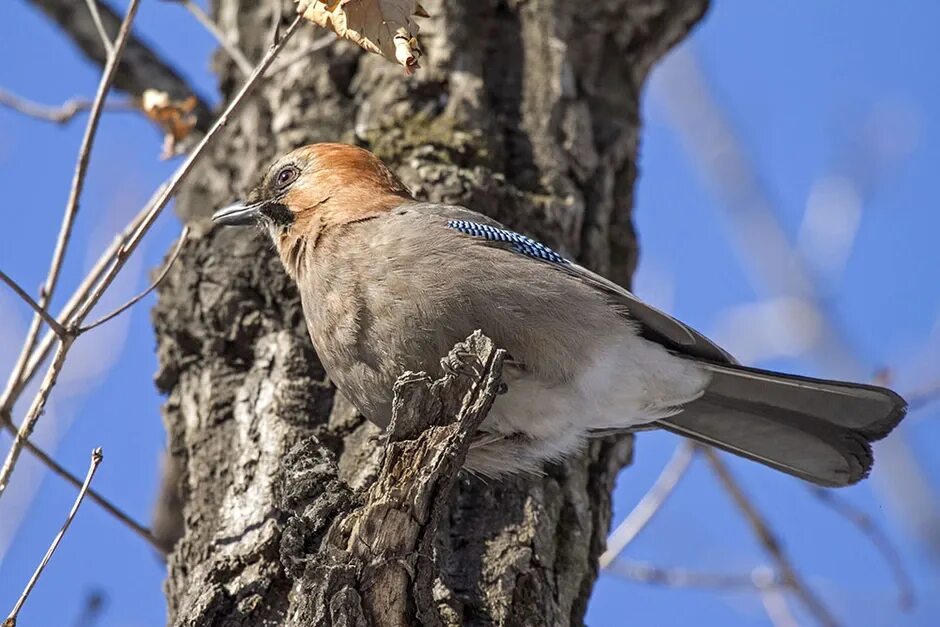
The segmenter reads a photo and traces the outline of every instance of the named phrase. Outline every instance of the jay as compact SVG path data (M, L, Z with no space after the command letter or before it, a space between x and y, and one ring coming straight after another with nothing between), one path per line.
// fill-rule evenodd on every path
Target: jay
M222 225L259 225L270 233L287 273L297 282L310 337L329 377L362 414L382 428L391 420L393 383L407 370L442 374L441 357L478 328L512 356L504 370L505 393L498 396L467 455L466 468L489 477L540 469L541 464L574 454L591 435L656 426L761 463L819 485L833 487L854 484L866 476L874 463L870 443L887 435L905 415L906 402L894 392L877 386L809 378L745 367L703 335L643 302L625 289L559 255L551 249L468 208L416 201L399 179L370 151L348 145L325 143L302 147L275 161L246 200L217 211L212 220Z

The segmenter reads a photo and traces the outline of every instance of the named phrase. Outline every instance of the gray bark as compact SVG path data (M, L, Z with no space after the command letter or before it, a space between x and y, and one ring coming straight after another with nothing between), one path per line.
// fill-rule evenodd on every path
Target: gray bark
M496 1L434 0L423 3L433 17L422 21L423 68L408 80L396 66L342 42L269 81L189 181L176 206L182 217L201 226L162 287L154 315L160 363L157 384L169 395L163 412L169 437L169 488L160 515L165 540L172 545L166 589L171 621L179 625L581 624L597 571L596 562L608 530L612 481L631 455L630 439L598 440L582 455L539 476L487 483L459 473L452 489L448 488L457 471L415 444L422 436L410 431L402 444L393 434L384 438L332 389L307 337L297 294L263 235L212 228L204 221L214 208L250 186L272 157L306 143L327 139L359 143L380 155L423 200L464 204L538 238L626 285L637 260L631 213L639 128L639 95L649 67L701 17L707 0ZM235 0L215 0L213 9L221 25L253 59L267 46L275 5ZM240 82L236 67L220 54L215 63L225 94ZM437 468L431 492L419 488L417 469ZM323 34L311 26L299 34L286 54Z

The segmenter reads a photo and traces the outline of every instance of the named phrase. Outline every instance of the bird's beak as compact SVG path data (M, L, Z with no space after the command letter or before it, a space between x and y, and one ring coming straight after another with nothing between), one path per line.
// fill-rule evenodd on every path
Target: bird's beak
M238 201L217 211L212 215L212 221L218 224L229 226L240 226L253 225L257 223L261 216L261 211L262 203L245 204L244 202Z

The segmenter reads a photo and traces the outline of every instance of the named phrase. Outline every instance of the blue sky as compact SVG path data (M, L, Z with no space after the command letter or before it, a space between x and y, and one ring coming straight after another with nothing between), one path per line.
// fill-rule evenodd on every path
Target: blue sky
M940 378L940 251L935 243L940 224L935 188L940 152L940 75L931 61L940 57L940 41L935 36L940 4L925 0L894 4L889 13L875 0L840 3L718 0L681 54L693 56L758 177L790 243L804 240L808 202L837 181L852 180L863 190L851 248L838 268L822 267L819 273L824 301L858 357L857 377L869 378L880 367L890 367L899 391L908 392ZM751 277L729 219L728 205L678 122L669 90L670 67L661 67L646 92L636 217L642 249L635 291L697 327L763 359L756 364L816 375L849 375L828 370L824 360L747 343L740 324L777 294ZM940 616L940 600L928 596L940 587L940 557L919 539L897 496L902 491L893 474L876 468L871 481L838 493L884 527L916 582L919 604L910 612L899 611L891 575L860 533L809 496L800 482L733 459L730 465L760 509L769 515L803 574L846 625L933 625ZM157 366L148 314L151 298L118 321L81 340L38 435L73 470L83 473L92 447L103 446L106 456L94 484L141 520L148 520L164 438L152 376ZM162 566L149 548L90 502L82 510L20 617L24 624L62 624L76 617L89 590L102 590L107 598L100 625L147 626L163 624ZM0 231L0 266L27 287L35 287L45 275L82 131L82 121L59 127L0 109L0 189L4 189L4 223ZM149 123L132 114L108 114L98 140L60 298L81 278L83 270L175 165L156 161L161 139ZM699 461L655 520L626 551L627 559L712 572L746 573L767 560L706 466ZM48 105L93 93L98 76L36 11L20 0L0 6L0 58L25 60L0 64L0 87ZM698 624L736 626L769 624L758 597L749 591L730 593L651 586L604 574L587 613L589 625L685 625L692 616ZM71 504L74 491L28 459L18 470L0 518L0 612L9 609ZM184 11L170 3L143 2L138 29L206 95L216 95L208 59L214 44ZM634 465L620 477L615 496L615 522L622 520L668 460L677 440L667 434L641 434ZM936 501L940 464L933 451L940 436L940 403L912 414L896 438L903 455L913 456ZM169 213L162 218L111 298L114 305L142 287L180 229ZM30 313L8 291L0 290L0 370L9 371Z

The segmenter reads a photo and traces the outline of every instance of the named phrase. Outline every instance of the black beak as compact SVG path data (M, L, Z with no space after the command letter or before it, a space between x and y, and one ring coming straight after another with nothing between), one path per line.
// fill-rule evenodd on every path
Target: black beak
M230 226L244 226L257 224L262 215L261 213L262 203L245 204L244 202L236 201L236 202L215 212L212 217L213 222L223 225Z

